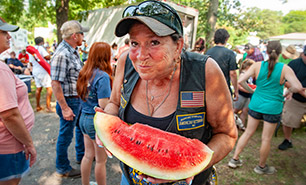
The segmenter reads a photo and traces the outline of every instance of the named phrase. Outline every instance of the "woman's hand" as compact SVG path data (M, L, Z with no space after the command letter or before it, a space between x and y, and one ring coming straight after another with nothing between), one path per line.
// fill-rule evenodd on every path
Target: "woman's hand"
M103 144L102 142L99 138L97 134L95 134L96 145L97 143L98 147L103 148L104 148L106 152L106 153L109 158L113 158L113 156L111 152L109 152L106 148L105 149ZM99 107L95 106L94 108L95 112L100 112L105 113L103 109Z
M26 160L30 159L30 167L32 167L32 166L36 161L37 153L35 148L34 145L30 145L32 146L25 146L25 150L24 150L26 158Z
M138 175L138 178L141 180L145 179L144 180L153 183L151 184L156 184L165 183L174 182L173 180L169 180L159 179L143 174L139 174L141 175ZM193 175L192 177L190 177L186 179L185 180L188 185L191 185L192 183L192 181L194 177Z

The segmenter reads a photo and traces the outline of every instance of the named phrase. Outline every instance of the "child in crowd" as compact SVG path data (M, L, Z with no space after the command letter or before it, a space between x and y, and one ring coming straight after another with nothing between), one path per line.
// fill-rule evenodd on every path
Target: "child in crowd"
M92 46L89 51L89 56L83 68L80 72L79 77L77 83L77 90L78 94L82 100L82 107L80 119L79 124L80 124L80 128L84 135L85 154L82 160L81 165L82 185L89 185L92 163L95 157L96 162L95 169L95 174L96 180L98 185L106 185L106 166L107 156L104 148L99 148L95 141L95 130L93 120L95 114L94 107L98 106L103 109L105 107L109 100L111 92L111 79L112 71L110 62L111 58L111 49L110 45L104 42L95 42Z
M250 102L250 99L252 94L250 93L246 90L240 85L238 83L238 89L239 94L238 97L238 101L234 101L233 103L234 107L234 113L237 114L241 111L240 116L239 116L242 122L241 124L237 125L239 129L243 130L244 132L245 128L246 118L248 114L248 106ZM245 59L242 63L240 69L240 75L244 74L250 67L251 65L255 63L255 61L251 59ZM255 87L253 84L253 79L252 77L248 79L247 82L250 86Z

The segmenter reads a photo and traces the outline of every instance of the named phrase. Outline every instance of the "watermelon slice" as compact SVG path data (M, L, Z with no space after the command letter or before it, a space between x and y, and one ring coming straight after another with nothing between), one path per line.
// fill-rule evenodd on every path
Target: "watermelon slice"
M145 174L159 179L176 180L185 179L195 175L202 171L208 164L212 158L213 152L203 143L196 139L190 139L182 136L157 129L144 124L137 123L130 126L119 118L114 116L99 112L97 112L95 116L94 121L96 132L99 138L110 152L120 160L129 166Z

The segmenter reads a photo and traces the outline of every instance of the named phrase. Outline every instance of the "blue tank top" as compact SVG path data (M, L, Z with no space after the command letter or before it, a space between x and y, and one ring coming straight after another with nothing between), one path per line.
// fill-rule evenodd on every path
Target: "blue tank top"
M284 65L283 63L276 63L270 77L268 78L267 79L268 73L268 62L264 60L261 64L261 67L258 76L256 80L256 89L251 99L249 106L250 109L257 112L267 114L271 114L275 115L281 113L283 108L283 103L284 99L283 94L284 84L280 84L280 81L281 75Z

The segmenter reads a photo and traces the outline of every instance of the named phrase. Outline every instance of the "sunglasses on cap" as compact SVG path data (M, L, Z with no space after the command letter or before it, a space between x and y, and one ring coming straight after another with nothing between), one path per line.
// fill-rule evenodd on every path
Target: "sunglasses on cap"
M138 5L132 5L126 8L123 13L122 18L133 16L144 16L151 17L170 27L171 28L176 31L177 31L181 36L183 32L183 28L181 20L177 12L168 5L164 3L156 1L147 1L143 2Z

